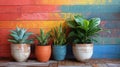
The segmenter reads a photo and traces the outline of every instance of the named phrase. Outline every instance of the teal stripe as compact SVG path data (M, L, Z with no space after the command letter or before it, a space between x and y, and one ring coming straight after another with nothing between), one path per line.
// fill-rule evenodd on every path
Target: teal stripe
M111 21L109 22L114 21L120 21L120 12L118 13L105 13L99 12L101 13L94 12L96 13L90 12L86 12L85 14L85 12L80 15L82 15L87 18L89 19L90 18L97 17L101 18L102 21L109 21L107 22ZM75 14L79 14L81 13L72 13Z
M60 9L62 12L71 13L119 13L120 11L120 5L74 5L70 6L64 5L65 6L61 6Z
M120 0L110 0L113 2L109 3L109 0L106 2L106 5L119 5L120 4Z
M96 40L98 41L97 44L120 44L120 38L118 36L118 38L106 37L108 36L104 37L97 37ZM109 34L108 35L109 37Z

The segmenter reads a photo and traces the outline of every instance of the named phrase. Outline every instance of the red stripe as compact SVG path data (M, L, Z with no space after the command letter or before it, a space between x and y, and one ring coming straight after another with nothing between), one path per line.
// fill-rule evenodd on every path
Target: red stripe
M60 12L59 6L48 5L40 6L33 6L29 5L31 6L0 6L0 13L29 13L38 12L36 13L41 12L45 12L43 13L48 12Z
M63 20L64 18L63 19L61 15L65 15L66 14L52 13L21 13L23 14L19 13L9 13L7 14L0 14L0 19L1 21L4 20L2 21L6 20L4 21L17 20Z
M31 6L34 2L34 0L0 0L0 5L30 5L31 3Z

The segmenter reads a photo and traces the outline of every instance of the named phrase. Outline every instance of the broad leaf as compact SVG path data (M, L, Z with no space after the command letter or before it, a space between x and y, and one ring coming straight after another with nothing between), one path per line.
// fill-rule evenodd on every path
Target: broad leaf
M66 21L68 26L72 28L76 28L77 24L76 25L75 20L68 20Z
M92 28L97 26L100 25L100 21L101 23L100 18L94 18L90 19L89 23L90 21L89 26L91 28Z
M74 16L74 19L78 25L82 25L83 27L84 18L81 16L78 15Z
M87 31L89 28L89 21L88 20L84 20L83 26L85 31Z

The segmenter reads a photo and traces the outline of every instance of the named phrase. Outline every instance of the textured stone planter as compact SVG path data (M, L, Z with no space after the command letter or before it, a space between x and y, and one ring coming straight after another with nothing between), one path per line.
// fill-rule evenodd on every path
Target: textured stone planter
M93 44L76 44L74 45L73 46L73 53L76 59L79 61L85 62L85 61L90 59L92 57L93 51Z
M11 44L11 53L14 59L19 62L23 62L27 60L29 56L31 51L30 50L30 45L26 44Z

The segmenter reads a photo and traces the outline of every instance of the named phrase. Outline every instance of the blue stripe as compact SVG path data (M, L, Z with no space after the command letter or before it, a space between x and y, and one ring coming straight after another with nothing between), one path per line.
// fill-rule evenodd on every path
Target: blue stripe
M116 21L120 21L120 12L116 13L103 13L105 12L101 13L103 12L98 13L96 12L97 13L93 12L95 13L88 12L86 13L82 13L83 16L87 18L89 18L98 17L102 19L100 20L109 21L107 22Z
M87 13L85 12L92 13L101 13L99 12L106 13L119 13L120 11L120 6L118 5L71 5L73 6L67 5L63 5L65 6L61 6L61 8L60 8L62 12L76 13Z
M93 58L120 58L120 44L118 45L114 44L110 45L111 44L106 44L104 45L94 45L94 53L92 57Z

